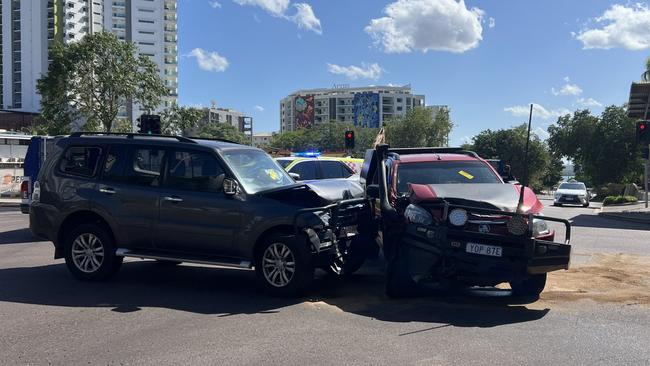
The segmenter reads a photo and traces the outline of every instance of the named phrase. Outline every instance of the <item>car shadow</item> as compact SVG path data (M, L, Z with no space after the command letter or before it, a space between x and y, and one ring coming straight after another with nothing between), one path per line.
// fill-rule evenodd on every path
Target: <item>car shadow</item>
M125 262L117 277L111 281L96 283L78 281L71 277L63 263L34 267L0 269L0 301L29 304L69 307L104 307L116 312L136 312L148 307L158 307L202 314L225 316L244 314L262 314L279 312L281 308L302 303L320 304L324 303L343 311L388 322L424 322L463 327L488 327L539 320L550 310L537 310L518 305L505 291L489 290L488 294L460 293L403 299L391 299L385 296L383 288L384 278L372 265L362 269L361 273L346 280L335 279L327 276L319 276L308 296L301 298L277 298L266 295L257 287L253 271L230 270L215 268L183 265L170 268L158 265L151 261Z
M650 225L646 224L620 220L612 218L595 215L581 214L570 219L571 223L573 227L590 227L604 229L637 230L650 230Z
M524 306L538 299L513 298L510 291L494 288L476 288L445 292L424 289L414 297L395 299L386 296L384 289L385 277L382 271L377 270L377 265L382 262L376 262L363 268L359 273L344 281L327 278L323 279L318 297L312 301L321 301L347 312L361 315L375 319L392 322L418 322L444 324L459 327L490 327L538 320L544 317L551 309L532 309Z
M0 232L0 245L7 244L17 244L43 241L43 240L34 236L28 228L22 228L13 230Z

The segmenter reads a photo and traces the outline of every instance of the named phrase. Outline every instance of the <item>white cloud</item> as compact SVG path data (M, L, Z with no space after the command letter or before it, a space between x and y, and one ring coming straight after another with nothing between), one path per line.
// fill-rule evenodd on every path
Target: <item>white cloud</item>
M576 84L572 84L567 82L566 84L562 86L559 90L555 88L551 88L551 91L553 95L558 96L563 96L572 95L576 96L582 94L583 90Z
M210 2L209 0L209 4L212 8L217 9L222 7L222 6L219 2L215 0L211 0Z
M543 128L538 126L532 131L531 132L538 136L541 139L547 139L550 135L547 130L543 129Z
M417 50L424 52L431 50L461 53L477 47L482 38L483 29L481 23L484 13L481 9L475 8L468 9L463 0L398 0L385 7L384 12L387 16L371 20L370 24L364 29L374 40L375 44L381 45L384 51L390 53L405 53Z
M578 98L577 101L579 104L585 107L603 107L603 104L596 100L592 98Z
M495 19L492 17L490 17L488 23L488 27L490 28L494 28L495 26Z
M563 115L572 113L568 109L564 108L552 109L548 109L538 104L534 103L533 106L533 118L540 118L546 120L552 118L556 118ZM504 111L507 112L516 117L529 117L530 105L522 105L509 107L504 108Z
M378 80L381 76L383 69L377 63L369 64L362 63L361 67L352 65L350 66L342 66L334 64L328 63L327 66L329 72L333 74L344 75L351 80L355 80L360 78Z
M295 23L301 29L312 31L318 34L322 34L322 30L320 21L316 16L311 6L306 3L297 3L292 5L297 11L294 15L288 15L287 13L290 4L290 0L233 0L236 4L243 5L258 6L274 17L286 19Z
M318 34L322 34L322 30L320 21L315 15L312 8L309 4L303 3L293 4L296 9L296 14L288 17L291 20L297 24L299 28L312 31Z
M638 4L627 6L617 4L613 5L601 16L593 19L602 28L585 29L574 35L577 39L583 43L583 49L609 49L617 47L621 47L631 50L643 50L650 47L650 9L645 5L637 3Z
M221 56L216 52L212 52L204 50L200 48L195 48L189 53L188 57L192 57L196 58L199 66L203 70L210 71L221 72L225 71L229 65L228 61L225 57Z
M263 112L265 109L265 108L259 105L255 105L254 108L255 110L259 112Z
M268 12L270 14L277 17L283 17L285 13L289 6L290 0L232 0L236 3L240 5L246 5L257 6Z

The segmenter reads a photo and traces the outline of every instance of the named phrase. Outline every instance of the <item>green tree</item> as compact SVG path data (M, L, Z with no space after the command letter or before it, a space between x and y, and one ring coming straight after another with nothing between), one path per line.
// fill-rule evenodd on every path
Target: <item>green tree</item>
M385 123L386 142L393 147L414 147L437 146L443 146L447 144L447 137L453 126L449 116L449 110L446 108L441 108L434 116L431 109L416 107L406 113L404 117L393 119Z
M61 91L67 90L71 73L73 67L72 60L67 57L66 49L62 43L57 42L53 44L49 55L52 61L49 67L49 76L42 78L37 81L37 89L41 96L41 110L40 121L32 132L36 134L58 135L67 134L70 132L72 122L76 119L78 115L76 110L72 106L72 97L67 93Z
M251 142L249 137L246 136L233 126L227 123L212 122L204 125L200 126L198 136L206 138L214 138L223 139L231 141L242 144L246 144L250 145Z
M71 116L64 113L70 108L85 121L84 129L91 130L112 131L119 111L129 100L139 104L147 111L160 104L162 96L166 95L167 90L158 73L156 65L146 56L142 55L137 56L137 47L133 43L121 41L113 34L108 32L99 32L84 37L81 41L64 45L58 44L53 47L54 55L47 74L38 81L38 91L46 102L42 106L42 112L48 123L62 123Z
M167 108L161 112L161 130L162 134L180 135L188 134L193 129L198 129L200 121L202 120L205 115L204 111L198 108L180 106L175 103L172 106Z
M549 145L554 153L571 159L575 163L577 177L593 185L602 185L608 183L625 183L638 182L641 175L642 165L640 157L640 148L635 143L635 120L626 116L625 107L608 106L599 117L594 116L587 110L580 110L571 115L561 116L556 123L549 127Z
M362 156L364 151L370 147L380 129L357 127L352 124L333 120L329 122L318 124L310 128L302 128L297 130L273 135L270 146L274 148L294 151L315 150L323 152L343 152L345 149L345 132L349 130L355 131L355 148L351 153L356 156Z
M524 180L525 168L525 150L527 134L527 125L524 124L510 129L492 130L484 130L473 138L473 143L465 146L467 148L474 151L482 157L488 159L501 159L505 164L509 164L515 177L520 180ZM528 170L529 176L528 185L538 191L542 189L546 180L550 180L556 172L557 167L551 167L551 156L547 147L536 134L531 134L528 159ZM553 168L552 173L549 173L549 168Z

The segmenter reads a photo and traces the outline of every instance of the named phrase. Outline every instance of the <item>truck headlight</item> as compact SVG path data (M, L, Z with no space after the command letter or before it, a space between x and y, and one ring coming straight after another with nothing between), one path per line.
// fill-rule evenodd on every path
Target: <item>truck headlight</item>
M533 237L537 237L549 234L550 230L545 220L536 218L534 219L533 220Z
M409 204L404 211L404 215L408 221L408 222L416 224L427 225L431 225L433 222L433 218L431 214L421 207L413 204Z

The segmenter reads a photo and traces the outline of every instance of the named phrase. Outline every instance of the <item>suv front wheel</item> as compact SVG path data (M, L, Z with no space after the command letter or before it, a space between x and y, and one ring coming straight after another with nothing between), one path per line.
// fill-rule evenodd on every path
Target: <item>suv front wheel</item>
M95 224L82 224L74 229L67 237L65 243L65 260L68 268L75 278L82 280L91 281L97 281L104 280L114 275L122 264L123 258L115 255L116 249L112 238L103 227Z
M305 291L312 282L314 273L314 269L310 252L306 243L298 237L290 235L273 234L264 240L258 251L255 261L255 268L258 279L266 290L272 294L284 296L298 295Z

